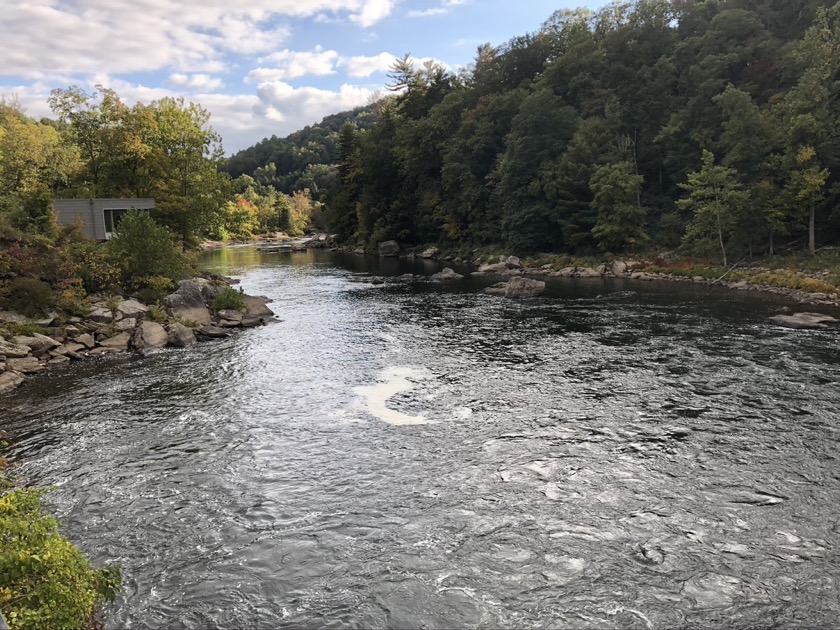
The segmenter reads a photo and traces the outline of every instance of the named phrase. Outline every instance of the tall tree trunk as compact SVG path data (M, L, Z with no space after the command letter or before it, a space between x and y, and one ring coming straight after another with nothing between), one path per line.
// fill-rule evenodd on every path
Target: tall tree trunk
M772 231L771 231L769 235L769 254L770 256L774 256L775 252L774 251L774 235Z
M723 259L723 264L726 268L728 265L726 250L724 243L720 218L720 214L717 214L717 225L718 229L719 243L721 248Z
M809 250L811 254L814 254L816 249L815 244L815 203L812 199L811 206L809 225Z

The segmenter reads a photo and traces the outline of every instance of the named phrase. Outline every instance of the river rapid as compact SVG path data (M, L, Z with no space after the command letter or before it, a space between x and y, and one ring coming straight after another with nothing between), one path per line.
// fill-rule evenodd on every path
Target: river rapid
M247 293L268 295L282 322L183 350L84 362L39 378L0 402L0 427L8 431L19 475L28 483L57 486L46 499L68 535L99 563L123 566L124 592L107 613L111 628L443 628L456 627L629 629L837 627L840 616L840 361L837 332L783 330L765 322L782 299L690 284L556 279L542 298L515 302L482 294L490 279L470 278L448 284L398 278L406 272L430 275L434 265L315 252L265 254L248 247L211 252L210 269L240 278Z

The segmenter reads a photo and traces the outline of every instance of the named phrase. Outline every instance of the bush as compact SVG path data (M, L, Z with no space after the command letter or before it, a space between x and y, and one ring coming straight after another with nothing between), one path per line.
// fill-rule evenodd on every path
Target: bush
M244 293L241 288L238 291L229 287L224 289L220 295L214 300L213 306L215 310L231 310L246 311L246 305L244 297Z
M168 230L154 221L148 213L132 210L124 216L114 237L107 244L109 258L120 273L120 278L126 289L135 290L143 288L145 280L152 277L163 277L175 282L191 275L190 265L186 256L176 244Z
M95 614L104 602L113 600L119 588L120 581L119 570L115 568L101 569L92 568L87 557L59 532L56 520L44 512L41 503L43 491L12 488L5 473L0 472L0 489L4 487L0 503L0 608L11 629L61 628L85 630L91 626Z
M0 305L5 309L20 313L29 317L35 317L44 313L55 305L55 297L49 284L38 279L37 278L15 278L0 294Z

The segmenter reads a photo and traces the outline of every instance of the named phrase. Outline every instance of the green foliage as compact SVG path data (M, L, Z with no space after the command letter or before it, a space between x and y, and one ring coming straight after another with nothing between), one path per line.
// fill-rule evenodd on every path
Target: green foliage
M688 174L688 182L682 186L690 193L687 198L679 201L677 205L681 210L690 212L693 216L686 232L683 242L687 246L720 247L724 266L728 265L727 244L738 221L738 217L745 211L749 193L743 189L738 181L734 170L720 165L715 165L714 155L708 151L704 151L702 171Z
M36 317L45 313L55 305L56 299L51 286L47 283L36 278L27 277L13 279L5 288L0 291L0 306L5 309L20 313L29 317Z
M175 243L170 232L155 222L147 212L131 211L124 216L116 234L107 244L108 256L111 263L120 273L120 280L130 291L147 287L150 280L159 283L153 278L165 278L175 282L190 275L189 261Z
M148 306L148 314L152 321L163 324L167 318L166 308L159 302L157 302Z
M231 310L246 311L246 303L244 297L244 293L242 289L237 290L227 286L214 301L213 306L215 310Z
M13 630L48 628L84 629L89 628L96 610L105 602L113 600L119 589L120 573L117 568L93 569L88 560L75 546L58 532L58 525L54 518L46 514L41 507L42 490L6 489L0 497L0 540L4 540L0 552L0 610Z
M47 333L46 329L38 324L33 322L25 322L21 323L9 322L0 326L0 337L8 339L14 336L31 336L36 333L46 335Z
M600 250L605 251L620 251L639 247L649 240L645 228L645 209L641 207L639 200L644 178L633 173L633 165L626 161L600 167L589 182L594 196L592 205L598 214L598 220L592 231Z

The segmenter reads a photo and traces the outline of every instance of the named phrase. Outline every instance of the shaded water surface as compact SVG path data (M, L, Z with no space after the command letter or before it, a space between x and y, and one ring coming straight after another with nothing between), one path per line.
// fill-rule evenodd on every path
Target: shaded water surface
M397 279L398 274L435 271L402 263L316 254L265 254L242 249L217 251L208 258L216 271L239 276L246 291L270 296L283 322L184 350L84 364L41 378L0 403L0 425L10 433L22 476L31 483L58 485L48 500L69 534L99 563L121 564L126 587L108 617L113 628L445 627L682 628L835 627L840 613L840 509L840 364L835 333L781 330L764 323L779 301L692 285L557 281L545 298L517 303L483 295L472 277L451 285Z

